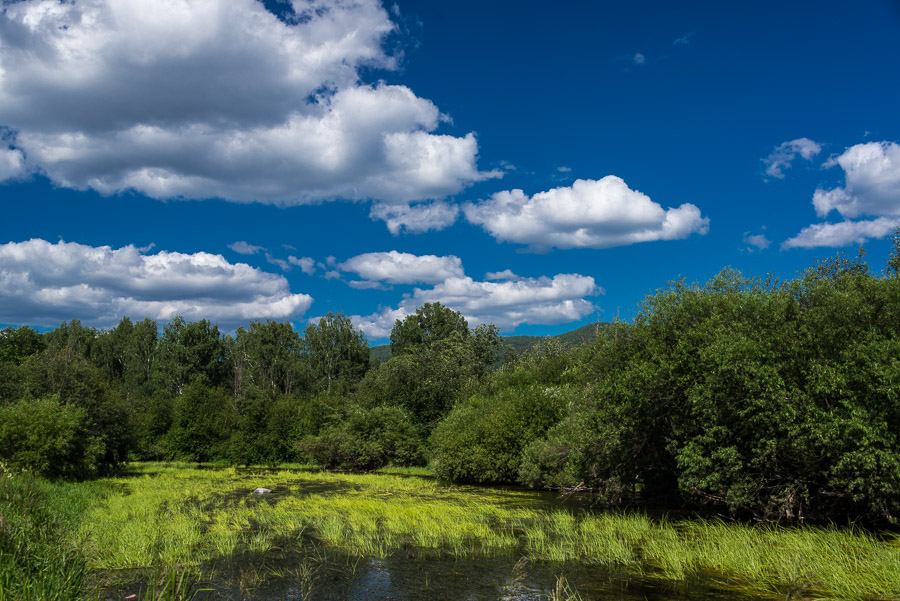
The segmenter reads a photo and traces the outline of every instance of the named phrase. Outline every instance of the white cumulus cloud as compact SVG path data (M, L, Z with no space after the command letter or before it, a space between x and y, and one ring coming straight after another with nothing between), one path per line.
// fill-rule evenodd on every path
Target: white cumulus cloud
M840 166L845 176L844 186L831 189L817 188L812 201L818 217L826 217L834 211L844 218L843 222L814 224L802 230L795 236L782 243L782 248L836 247L864 243L868 240L884 238L895 231L900 224L900 144L888 141L880 141L854 145L825 162L824 167L829 168ZM872 219L853 219L866 216Z
M420 233L432 230L442 230L456 222L459 212L459 207L443 201L433 201L433 202L413 204L399 204L377 203L373 205L370 211L370 218L384 221L392 234L397 235L402 231L413 233Z
M220 255L201 252L190 254L161 251L154 254L146 254L132 245L116 249L106 246L95 247L74 243L59 242L54 244L38 238L23 242L12 242L0 245L0 322L49 326L74 318L100 326L114 326L122 316L167 320L178 314L190 320L209 319L229 329L256 319L294 319L302 315L314 300L309 295L292 293L285 277L264 272L243 263L231 264Z
M498 240L526 244L536 251L552 248L604 248L648 241L682 239L694 233L704 234L708 231L709 219L703 216L695 205L686 203L676 208L665 209L641 192L630 189L620 177L607 176L599 180L576 180L571 187L558 187L529 197L521 190L502 191L494 194L489 200L464 205L465 217L472 223L480 225Z
M839 156L833 157L825 163L825 167L840 166L845 173L845 185L831 190L817 189L813 198L813 203L818 215L824 217L834 210L847 219L864 215L879 216L900 215L900 144L886 141L858 144L849 148Z
M476 166L477 145L474 136L441 135L434 132L445 119L436 106L404 86L362 82L360 72L366 68L396 69L396 59L384 50L385 37L396 28L378 0L291 2L296 14L281 20L255 0L26 0L5 4L0 17L0 125L10 130L9 149L0 154L0 177L28 170L43 173L57 185L109 194L132 190L158 199L218 197L233 201L293 205L333 199L372 199L404 205L454 194L469 184L498 174L480 172Z
M388 338L395 321L413 313L426 302L438 302L462 313L472 326L491 322L508 333L522 324L554 325L578 320L596 310L595 304L584 298L604 293L591 277L574 274L559 274L553 277L511 279L503 281L476 281L466 276L449 278L430 289L417 289L395 308L386 308L367 316L352 316L354 324L365 332L370 339Z
M768 176L780 179L785 178L784 170L790 168L798 155L805 160L810 161L822 151L822 145L808 138L803 137L796 139L784 142L775 148L771 154L762 161L766 164L765 172Z
M417 255L395 251L367 253L353 257L338 265L342 271L351 272L370 282L383 282L389 284L434 284L451 278L463 276L463 268L460 258L453 256Z
M873 220L849 221L834 223L828 223L814 224L801 230L796 236L787 240L782 244L782 248L838 247L852 245L860 245L871 239L881 239L893 233L900 225L900 218L894 217L881 217Z

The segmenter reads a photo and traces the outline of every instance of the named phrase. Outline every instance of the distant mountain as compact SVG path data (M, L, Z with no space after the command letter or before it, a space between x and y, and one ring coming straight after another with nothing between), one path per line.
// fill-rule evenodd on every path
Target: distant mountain
M544 340L551 339L557 340L567 348L571 348L591 341L601 329L610 328L613 324L604 322L582 326L572 331L552 336L532 336L528 335L508 336L501 336L504 349L508 347L513 349L518 354L522 354ZM391 357L391 350L389 345L380 345L370 348L370 360L385 362Z

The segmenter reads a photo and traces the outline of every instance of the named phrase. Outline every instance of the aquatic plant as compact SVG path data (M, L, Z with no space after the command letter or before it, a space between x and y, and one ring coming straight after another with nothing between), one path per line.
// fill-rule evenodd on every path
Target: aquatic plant
M210 560L231 558L244 553L260 554L291 545L317 544L347 557L348 566L363 558L385 558L401 551L427 552L462 558L520 554L532 561L569 562L607 567L665 581L684 581L701 573L716 574L742 588L785 597L793 591L845 599L894 598L900 595L900 548L860 529L804 526L788 528L699 519L679 520L652 518L640 512L601 513L546 505L539 493L444 485L431 478L382 474L333 474L300 470L273 470L262 475L242 473L232 468L212 470L147 464L136 467L127 477L108 481L119 490L97 500L86 515L78 536L91 568L116 569L125 567L190 569ZM274 492L262 500L250 492L262 483ZM245 574L248 583L260 575Z

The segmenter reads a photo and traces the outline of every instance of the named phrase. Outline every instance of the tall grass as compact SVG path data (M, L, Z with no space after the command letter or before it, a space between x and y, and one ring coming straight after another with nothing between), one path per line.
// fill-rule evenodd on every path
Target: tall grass
M616 567L658 579L681 580L701 572L717 574L747 588L785 596L794 591L846 599L900 598L900 546L886 543L863 531L833 527L777 528L702 520L673 521L654 519L640 513L600 514L543 508L532 493L445 486L430 478L391 474L357 475L281 470L254 476L231 469L197 470L175 466L143 465L131 477L111 481L123 489L93 504L77 536L93 568L161 567L187 570L205 561L248 553L257 553L311 539L353 557L385 557L399 550L411 549L462 557L478 557L496 554L520 554L537 561L574 562ZM273 494L259 499L250 492L258 485L273 489Z
M82 512L104 492L103 484L53 484L31 474L11 472L0 464L0 601L64 601L80 599L84 593L87 572L85 556L68 539L68 533L75 529Z

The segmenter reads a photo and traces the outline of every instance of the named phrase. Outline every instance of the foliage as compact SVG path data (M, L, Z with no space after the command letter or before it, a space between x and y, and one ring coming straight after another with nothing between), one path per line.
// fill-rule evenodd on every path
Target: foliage
M469 332L468 323L460 313L438 303L426 303L413 314L408 316L403 320L396 320L390 336L391 355L395 357L422 347L428 347L457 333L464 338L468 336Z
M130 411L118 382L111 382L100 369L90 363L78 349L90 345L80 344L50 345L42 352L28 358L22 366L26 392L24 398L38 398L56 396L61 404L83 409L87 420L87 433L93 440L100 452L97 463L98 473L108 473L126 460L133 442L130 433Z
M249 386L269 392L290 395L304 381L300 365L301 339L290 323L267 320L265 322L255 321L250 323L249 329L238 328L234 340L233 358L234 364L234 391L236 396L241 397Z
M562 423L528 451L528 480L533 483L574 485L583 482L614 500L630 497L639 483L647 495L714 503L773 519L846 514L893 520L900 510L900 409L894 384L900 377L900 282L895 278L872 278L861 259L849 260L839 257L806 272L800 279L786 283L754 281L728 269L702 287L677 283L647 299L634 325L608 333L593 344L584 368L591 386L589 402L573 409Z
M0 363L21 364L26 358L43 350L46 344L38 332L27 326L20 327L6 327L0 331Z
M357 471L370 471L387 465L412 466L425 464L421 438L406 413L400 407L378 407L367 409L352 407L344 418L323 429L319 435L308 437L301 442L301 450L321 466L329 469L342 468Z
M540 436L559 419L567 391L563 389L531 386L518 388L506 388L488 397L476 395L456 406L432 434L431 442L436 475L444 479L463 482L513 482L517 479L523 448Z
M153 375L158 385L164 388L172 395L180 395L188 384L196 382L212 387L223 386L227 383L230 371L230 367L226 354L226 343L220 334L217 326L204 319L197 322L186 322L183 317L177 316L165 325L158 344L156 361L153 366Z
M304 331L303 346L313 385L315 391L348 390L355 386L364 375L369 366L369 347L364 335L361 331L354 327L350 319L341 313L334 314L330 312L319 319L318 323L310 324Z
M387 362L372 368L360 385L359 394L371 404L401 406L408 412L416 425L426 434L432 430L459 399L469 396L478 386L495 362L500 343L496 326L480 326L470 331L464 319L459 313L435 303L424 305L416 314L396 323L391 336L394 354Z
M171 454L177 458L201 462L226 456L226 450L228 434L238 420L232 398L221 388L211 388L199 382L194 382L185 388L182 395L175 399L172 426L168 434L168 447Z
M57 397L47 397L33 400L25 399L0 408L0 459L14 468L33 471L46 476L55 477L61 476L80 477L96 475L104 448L102 443L89 435L89 421L85 409L60 403Z
M94 501L101 492L85 484L51 484L29 473L19 473L0 463L0 598L18 601L75 601L83 599L86 573L86 560L83 554L69 542L68 535L77 529L78 522L89 504Z

